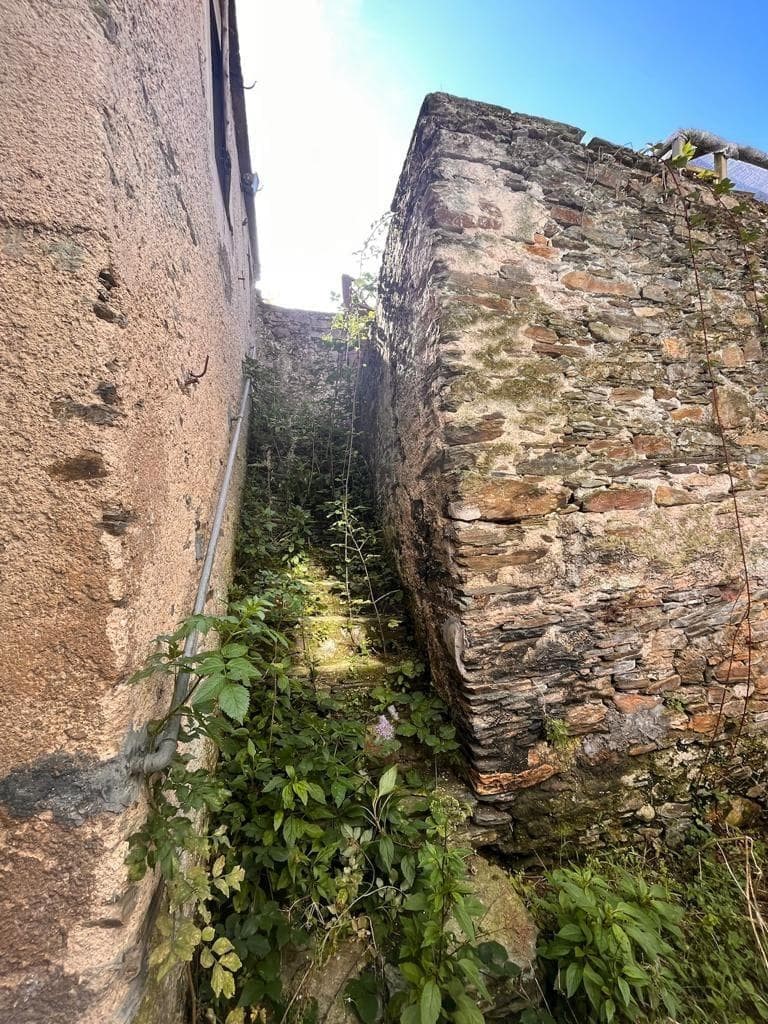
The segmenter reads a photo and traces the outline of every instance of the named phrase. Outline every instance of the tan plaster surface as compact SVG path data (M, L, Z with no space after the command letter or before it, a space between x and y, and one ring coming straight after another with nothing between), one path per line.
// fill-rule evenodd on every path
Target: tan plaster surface
M207 3L74 2L66 4L0 2L0 98L4 115L0 129L0 347L2 351L0 459L0 601L3 606L0 781L15 769L43 767L50 756L98 763L120 754L128 734L168 706L169 682L128 685L156 635L173 627L191 608L241 386L241 364L254 334L256 315L249 278L248 237L232 124L227 127L232 167L231 230L226 220L212 153L209 117ZM123 865L126 837L140 821L144 805L131 793L124 815L105 808L70 822L45 807L45 795L28 814L0 807L0 886L8 899L0 972L0 1021L97 1024L129 1020L141 989L144 919L152 888L128 886ZM226 590L233 526L231 511L212 584L210 607L220 606ZM197 385L184 385L189 370L200 372L208 358L208 371Z

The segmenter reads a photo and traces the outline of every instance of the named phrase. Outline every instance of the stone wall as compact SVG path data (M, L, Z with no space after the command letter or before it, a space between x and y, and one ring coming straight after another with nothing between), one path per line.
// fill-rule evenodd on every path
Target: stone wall
M231 169L228 218L214 158L208 0L150 4L138 0L11 3L0 0L3 123L0 129L0 247L3 433L0 437L0 598L3 610L2 748L0 752L1 874L4 928L0 974L0 1021L116 1024L133 1019L146 980L145 941L151 928L153 885L129 886L123 863L127 837L141 822L145 810L140 783L129 774L127 758L147 720L166 711L171 695L168 681L128 685L157 635L171 628L191 609L241 387L241 365L254 327L253 282L257 264L251 202L240 189L240 172L249 170L233 13L224 9L226 133ZM225 594L232 534L230 515L211 589L211 609ZM143 1019L172 1020L158 997ZM208 370L197 384L189 374Z
M270 374L275 374L282 388L295 392L299 406L305 401L314 404L321 398L332 401L334 380L338 359L348 357L346 350L333 345L327 340L333 333L334 313L287 308L265 304L263 310L266 331L264 342L260 348L260 358Z
M733 636L746 607L741 555L723 446L716 428L681 200L656 163L596 140L585 147L576 128L437 93L423 105L394 202L394 219L385 255L378 345L366 357L370 447L383 514L436 679L463 730L474 787L486 804L481 819L499 825L502 847L524 851L572 834L583 839L684 827L692 814L689 788L714 736L708 769L721 765L727 789L756 800L765 795L754 766L765 763L759 737L768 722L766 583L768 579L768 399L762 335L742 247L719 206L720 231L694 221L714 372L746 547L752 595L751 679L745 629ZM764 233L767 210L752 202L745 217ZM743 741L734 757L730 749L745 714ZM705 212L716 201L710 196L695 200Z

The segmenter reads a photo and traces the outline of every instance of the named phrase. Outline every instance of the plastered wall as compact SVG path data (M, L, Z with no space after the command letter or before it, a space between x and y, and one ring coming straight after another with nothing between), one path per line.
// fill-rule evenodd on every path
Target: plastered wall
M128 757L147 719L165 712L171 695L168 680L129 685L156 635L174 626L191 609L241 386L241 366L254 330L255 232L240 182L242 92L226 100L226 134L232 172L228 219L214 161L208 3L81 0L64 3L0 3L0 95L3 117L0 127L0 339L3 371L0 375L0 604L3 608L0 770L0 883L4 922L0 963L0 1021L109 1024L133 1020L144 989L146 939L151 930L153 885L129 886L123 864L126 836L140 824L144 811L142 784L128 772ZM225 597L237 486L210 591L211 609ZM234 26L224 72L239 74ZM169 1008L157 1004L144 1019L171 1020Z

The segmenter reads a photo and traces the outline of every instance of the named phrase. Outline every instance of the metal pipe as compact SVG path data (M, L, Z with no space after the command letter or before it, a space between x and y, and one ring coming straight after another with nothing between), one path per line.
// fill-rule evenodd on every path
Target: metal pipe
M696 148L698 156L713 153L720 153L729 158L734 159L760 167L768 170L768 153L750 146L746 146L731 142L715 134L698 129L679 129L662 142L657 150L662 156L672 148L677 140L689 140Z
M238 414L235 420L226 465L215 511L209 539L192 612L193 615L202 614L204 610L218 542L226 510L228 494L237 456L242 426L245 417L251 389L251 379L246 377L242 389ZM172 715L163 731L158 738L154 750L144 756L137 768L137 773L151 774L165 769L170 763L177 747L181 716L178 710L185 704L189 693L190 671L182 671L177 675L171 706ZM192 657L196 653L200 635L195 631L187 637L183 652L183 658Z

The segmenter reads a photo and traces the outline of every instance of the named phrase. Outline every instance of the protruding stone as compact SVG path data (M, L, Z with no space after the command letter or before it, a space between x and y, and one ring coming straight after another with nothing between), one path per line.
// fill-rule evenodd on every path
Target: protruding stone
M656 504L663 507L692 504L696 500L693 495L686 491L678 488L673 488L666 485L659 485L656 489L654 496Z
M688 358L689 352L687 342L683 339L673 336L661 338L662 351L664 356L671 360L683 360Z
M584 735L601 730L607 716L607 708L602 704L594 704L590 703L572 707L565 712L564 718L570 736Z
M603 342L620 344L628 342L631 337L631 330L626 327L617 326L600 322L590 322L588 326L591 335L598 340Z
M644 804L635 812L635 816L642 821L647 822L654 820L656 816L656 812L652 804Z
M505 772L493 773L473 773L473 779L476 792L481 797L499 796L520 789L529 788L547 780L558 772L558 768L550 764L542 764L535 767L516 773Z
M582 210L561 206L554 206L550 208L550 215L559 224L568 226L572 225L589 226L593 223L593 219Z
M670 439L663 436L643 434L638 434L633 439L633 446L638 453L651 457L656 455L667 454L672 451L672 444Z
M637 295L637 288L629 282L612 280L607 278L597 277L581 271L571 271L561 278L562 282L568 289L579 290L603 295L633 297Z
M749 398L745 392L734 386L723 386L717 388L717 405L720 421L726 429L737 429L750 422L752 417Z
M591 495L584 500L582 508L586 512L603 512L635 510L647 507L651 504L652 497L650 491L644 488L615 488L609 490L601 491Z
M689 728L695 732L705 734L714 734L719 724L719 716L715 713L700 713L692 716L689 723Z
M505 418L502 413L490 413L471 423L447 423L445 430L446 442L451 445L462 445L478 443L492 440L503 435Z
M514 522L531 517L545 515L565 506L571 493L567 488L513 478L492 478L473 486L468 496L469 501L480 510L480 519L498 522Z
M761 805L753 800L732 796L729 800L729 809L725 819L726 824L734 828L741 828L748 826L762 815L762 809Z
M704 407L695 405L685 405L670 411L670 418L676 422L702 422L706 417L707 411Z
M653 709L659 706L662 702L660 697L628 693L614 694L613 700L618 710L624 714L632 714Z

